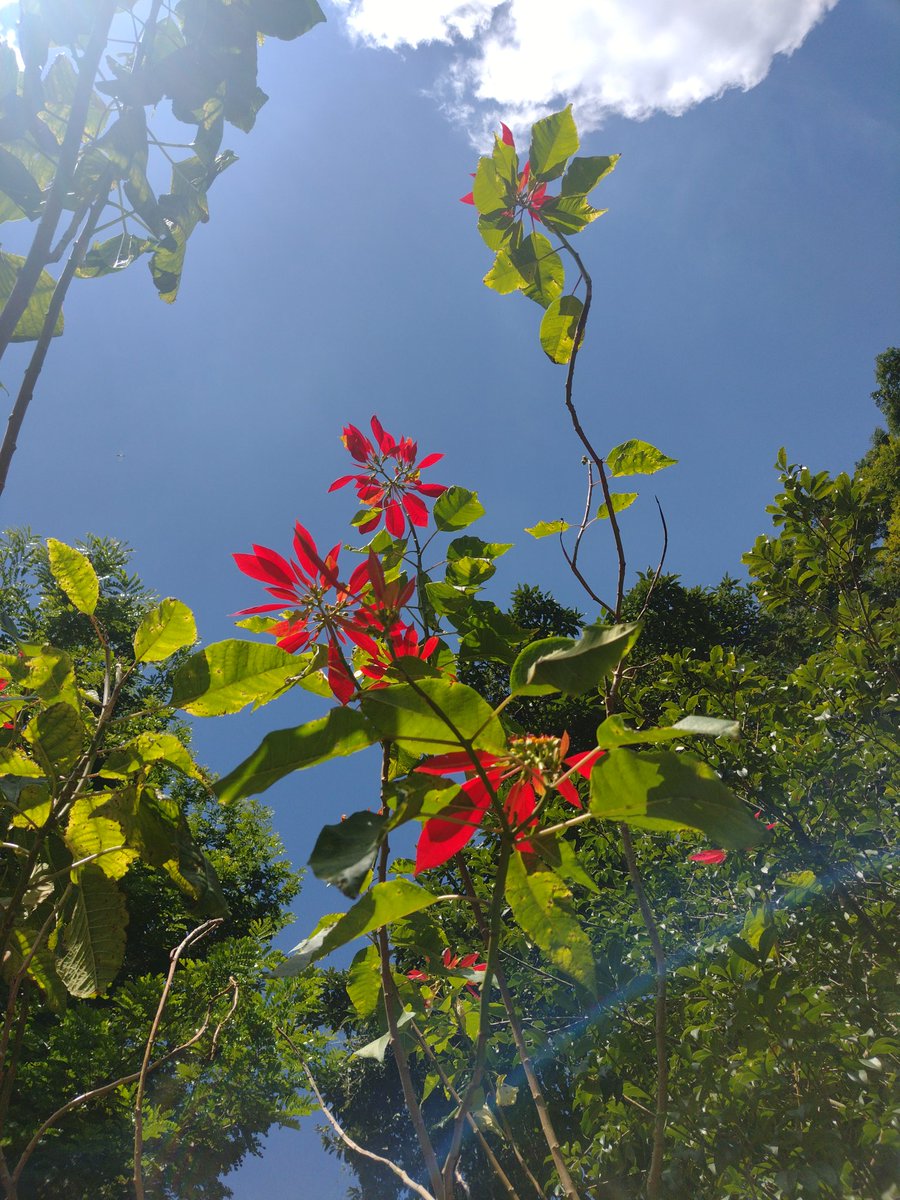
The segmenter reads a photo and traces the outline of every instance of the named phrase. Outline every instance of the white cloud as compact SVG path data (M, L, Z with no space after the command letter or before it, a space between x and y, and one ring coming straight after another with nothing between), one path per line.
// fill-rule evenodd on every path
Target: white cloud
M552 7L544 0L337 0L352 35L370 45L395 49L435 43L447 43L447 62L435 88L449 112L476 132L500 117L519 128L571 99L581 128L596 128L609 113L640 119L660 110L675 115L734 86L749 90L764 79L776 54L791 54L838 0L556 0Z

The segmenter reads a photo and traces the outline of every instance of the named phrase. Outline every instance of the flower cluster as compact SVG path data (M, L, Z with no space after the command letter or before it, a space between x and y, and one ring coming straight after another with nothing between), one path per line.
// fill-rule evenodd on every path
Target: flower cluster
M371 423L375 444L356 427L350 424L344 428L342 441L356 462L366 468L365 472L342 476L333 482L329 491L334 491L353 481L359 501L364 505L364 519L357 525L361 533L366 534L376 529L384 516L386 530L394 537L401 537L405 533L407 517L412 526L424 527L428 521L428 510L421 497L437 498L447 490L446 485L420 482L420 472L443 459L442 453L430 454L417 463L418 445L407 437L395 438L383 429L377 417L372 416Z
M547 198L547 182L531 183L530 161L527 161L523 170L518 176L514 206L502 214L506 217L512 219L520 213L528 213L533 219L541 221L540 211ZM514 136L508 126L501 122L501 142L515 149ZM473 191L460 198L461 202L474 205L475 201Z
M561 738L529 735L510 738L507 752L501 756L476 751L477 767L468 753L460 751L431 757L415 769L421 773L443 776L463 773L468 777L442 812L425 823L417 848L415 874L445 863L471 840L501 787L509 785L503 803L504 816L514 834L517 848L521 853L533 850L525 830L535 824L538 799L553 789L577 809L583 806L570 776L573 772L589 779L591 770L604 751L596 749L567 757L569 737L565 733Z
M325 635L328 649L328 683L337 698L345 705L356 691L355 678L347 663L342 647L349 635L352 641L354 630L353 615L361 593L369 581L369 562L363 562L354 569L346 583L341 581L338 567L339 543L322 558L311 535L298 521L295 526L293 544L296 561L289 561L277 552L264 546L254 545L252 554L233 554L236 564L242 572L266 585L265 589L277 602L241 610L237 615L251 615L280 612L290 607L290 614L269 628L281 648L291 653L305 650Z
M454 955L448 947L443 953L442 962L445 970L469 971L482 974L487 970L487 963L478 961L479 957L478 952L472 952L461 957ZM427 983L431 978L427 972L416 969L408 972L407 976L411 981L419 983ZM479 992L472 983L467 983L465 986L475 999L479 999ZM431 1002L426 1002L427 1007Z

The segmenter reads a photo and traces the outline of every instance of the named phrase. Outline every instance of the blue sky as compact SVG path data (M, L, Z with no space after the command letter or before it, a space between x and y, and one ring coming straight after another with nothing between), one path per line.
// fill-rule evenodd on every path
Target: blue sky
M517 581L541 581L562 599L582 605L552 540L536 543L521 531L538 520L578 515L583 502L579 447L563 416L563 371L546 361L536 341L540 310L521 297L498 297L480 283L491 259L475 230L473 210L461 204L484 124L503 112L519 130L566 80L585 133L584 154L622 153L618 168L595 195L609 211L579 239L595 279L595 309L576 384L580 411L601 451L629 437L644 438L681 461L652 480L622 522L633 569L654 564L660 547L653 493L664 506L670 530L668 567L690 583L715 583L725 571L740 575L740 555L767 526L776 450L817 468L848 469L863 452L878 414L868 398L875 354L898 341L900 114L894 90L900 11L891 0L797 3L809 30L723 29L666 29L652 73L637 71L627 51L648 30L629 28L609 66L588 25L547 27L539 62L524 0L498 14L519 19L520 59L486 0L469 6L485 23L470 40L376 49L347 35L338 6L326 6L330 22L294 44L266 43L260 55L262 85L272 97L249 138L234 130L226 140L241 158L210 193L211 221L190 242L182 292L173 308L159 303L141 263L118 278L76 283L67 302L65 336L54 344L13 465L1 520L72 542L88 531L118 536L134 546L136 567L151 587L189 602L207 643L232 635L231 612L262 600L257 587L235 570L230 554L258 542L285 550L297 517L327 546L343 536L353 497L325 492L349 461L338 440L342 424L379 415L386 427L447 455L432 477L477 489L488 511L474 532L516 545L497 574L495 596L502 601ZM305 862L320 823L373 802L373 777L356 761L286 781L266 796L292 859ZM333 1161L320 1152L312 1128L272 1138L269 1153L234 1176L237 1200L344 1196ZM225 773L268 731L316 715L310 702L290 697L251 717L197 724L196 742L201 759ZM415 12L445 23L460 5L371 1L352 10L370 41L395 42ZM284 944L297 940L337 898L310 878ZM613 559L601 532L587 552L595 579L612 579ZM641 2L650 25L665 12L689 17L696 5ZM725 89L711 62L754 87ZM791 37L802 42L789 57L770 50ZM706 100L686 108L684 79ZM16 358L10 354L0 377L12 388Z

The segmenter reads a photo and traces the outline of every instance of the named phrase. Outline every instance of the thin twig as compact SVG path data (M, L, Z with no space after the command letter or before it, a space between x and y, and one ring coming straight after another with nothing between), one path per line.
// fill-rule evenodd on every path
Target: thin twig
M95 202L52 294L41 330L9 418L7 428L0 451L0 495L4 490L11 461L17 447L17 438L30 403L50 345L68 288L83 258L106 200L102 193Z
M54 1112L41 1125L24 1150L11 1177L13 1184L17 1184L28 1161L46 1131L58 1123L63 1117L76 1108L94 1099L102 1098L110 1092L139 1080L142 1075L146 1077L200 1041L209 1027L212 1007L216 1000L231 989L225 989L211 998L207 1006L206 1014L203 1022L189 1039L167 1052L147 1067L116 1079L73 1098Z
M468 1124L499 1181L512 1200L519 1200L515 1189L493 1152L470 1111L465 1113L467 1125ZM411 1031L417 1039L423 1052L435 1068L444 1088L458 1105L464 1103L443 1068L433 1049L414 1020L410 1025Z
M647 1200L658 1200L661 1195L668 1102L668 1058L666 1042L667 1009L666 996L666 958L653 912L648 900L637 863L630 831L623 822L620 827L625 857L631 882L652 948L656 968L655 1034L657 1069L656 1109L654 1119L652 1153L647 1182Z
M658 497L654 497L658 508L663 530L663 544L659 561L645 599L637 619L641 620L647 611L654 591L661 576L668 549L668 529L663 510Z
M104 0L97 13L90 39L78 65L78 76L56 170L47 200L26 260L19 272L9 298L0 315L0 359L4 354L25 311L47 261L53 239L72 180L73 173L79 152L96 76L118 0Z
M136 1200L144 1200L144 1189L141 1165L143 1146L143 1099L152 1050L172 987L178 963L183 953L191 946L224 922L222 918L213 918L193 929L171 953L169 969L147 1040L139 1076L134 1105L134 1185Z
M408 1058L400 1036L398 1012L402 1007L392 973L390 947L386 927L382 926L376 933L376 943L379 954L383 1003L395 1061L400 1077L404 1100L418 1140L433 1191L438 1200L444 1200L445 1192L441 1171L433 1145L427 1129L412 1080ZM382 798L389 779L390 757L390 745L386 740L382 745L382 767L381 776ZM380 883L386 880L389 849L386 838L379 851L378 874Z
M290 1037L280 1026L276 1026L277 1031L297 1055L322 1112L344 1144L350 1149L364 1157L383 1165L395 1174L406 1187L424 1200L436 1200L432 1194L408 1175L399 1165L384 1157L359 1145L344 1130L326 1103L308 1066L302 1059L301 1052Z
M581 1200L566 1164L545 1098L527 1048L522 1025L501 965L498 961L496 968L496 979L520 1061L548 1148L566 1200ZM456 861L466 891L474 901L473 910L482 937L486 943L490 937L482 903L478 897L470 874L461 855L456 855Z

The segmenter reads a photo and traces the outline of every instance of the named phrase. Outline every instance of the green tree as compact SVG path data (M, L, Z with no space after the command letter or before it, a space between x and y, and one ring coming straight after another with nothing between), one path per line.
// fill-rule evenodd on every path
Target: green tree
M219 1198L231 1194L220 1178L258 1148L271 1125L293 1121L309 1108L301 1096L299 1068L277 1046L276 1024L296 1027L306 1003L317 1003L318 982L259 984L270 938L286 923L285 909L297 892L301 877L285 862L267 810L251 799L222 807L205 784L163 764L154 765L147 778L186 813L192 844L214 872L222 916L207 938L188 951L179 966L155 1044L154 1059L191 1040L207 1024L198 1042L148 1075L145 1095L143 1173L150 1195ZM124 1077L126 1082L61 1115L32 1150L17 1195L37 1198L89 1194L110 1200L132 1195L135 1075L139 1068L173 948L198 924L197 912L170 876L137 859L117 882L129 916L119 971L97 998L64 1003L64 992L42 990L38 977L27 980L19 999L18 1020L3 1103L8 1115L2 1145L11 1167L44 1121L78 1095ZM5 636L19 644L53 645L70 656L86 693L101 686L106 654L93 636L91 617L105 630L110 654L124 659L155 598L128 569L129 550L111 539L87 538L83 551L101 582L96 606L90 616L74 607L55 574L44 543L26 531L10 531L0 545L0 606ZM173 734L186 753L190 731L167 705L176 658L133 674L124 688L118 716L131 738ZM17 1194L6 1177L6 1197Z

